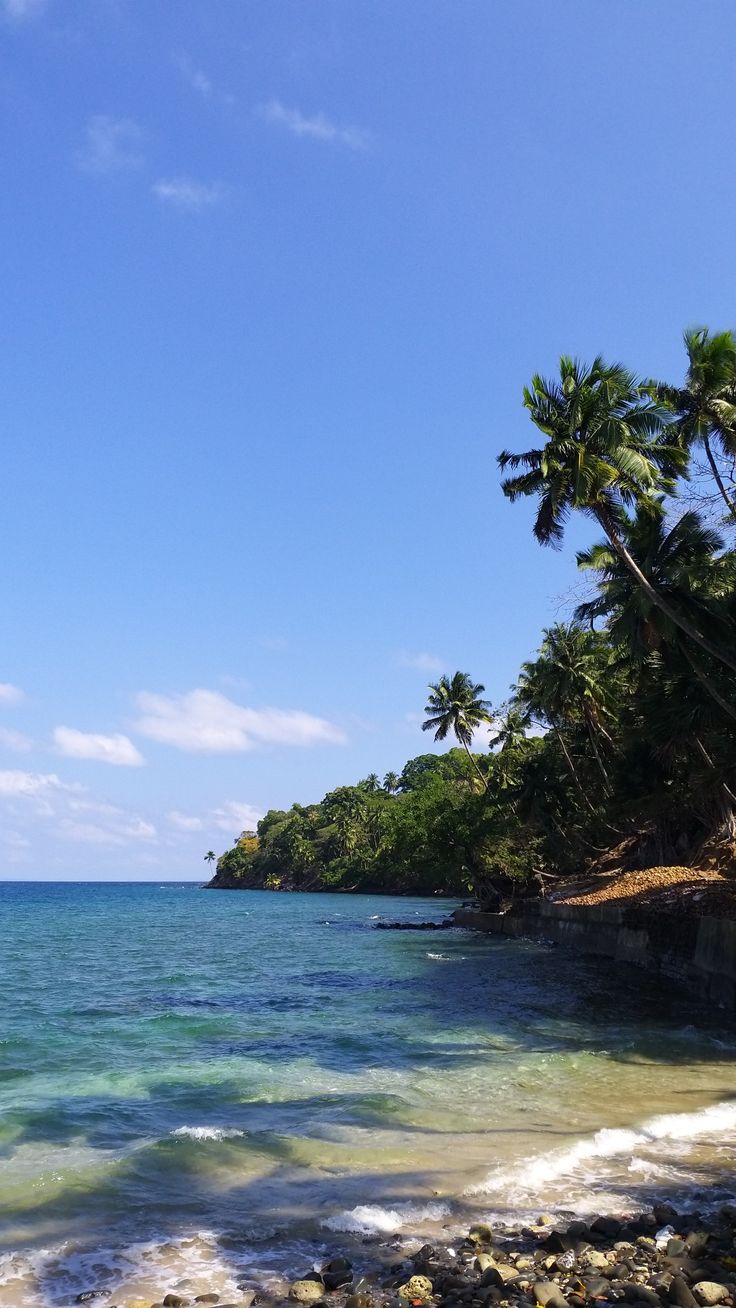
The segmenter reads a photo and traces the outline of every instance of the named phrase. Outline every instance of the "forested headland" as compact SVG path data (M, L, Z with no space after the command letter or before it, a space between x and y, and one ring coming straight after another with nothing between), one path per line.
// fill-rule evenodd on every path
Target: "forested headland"
M515 887L539 886L579 871L616 848L631 866L696 862L705 852L727 864L733 859L736 820L736 337L699 328L685 333L686 371L680 384L645 379L599 357L588 365L564 356L554 379L534 376L523 397L535 434L529 450L499 455L503 493L511 500L533 500L533 534L540 546L560 546L570 516L582 513L592 524L591 545L577 553L579 599L567 618L541 631L539 649L522 666L507 702L493 706L467 672L447 675L429 688L424 729L457 745L444 754L421 754L395 773L336 788L319 802L270 812L219 859L213 885L280 889L373 890L402 893L474 893L487 902ZM477 749L480 729L489 746Z

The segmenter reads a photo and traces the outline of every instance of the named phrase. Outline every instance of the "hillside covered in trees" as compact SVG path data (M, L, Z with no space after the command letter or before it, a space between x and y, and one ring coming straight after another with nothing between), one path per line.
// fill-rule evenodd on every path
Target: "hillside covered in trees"
M424 726L438 740L455 737L457 747L442 755L421 755L381 782L376 776L333 791L317 804L270 812L219 859L213 885L294 889L355 889L421 893L475 893L487 903L511 886L573 874L613 847L625 845L634 864L695 863L706 846L728 862L736 833L736 342L733 333L686 332L687 373L681 386L638 379L625 368L596 359L589 367L563 356L555 380L535 376L523 396L537 439L527 452L500 454L504 493L512 500L531 498L536 510L532 533L541 545L559 546L570 514L581 513L594 522L596 539L576 556L582 593L569 619L543 630L537 653L523 665L507 702L493 707L465 672L445 677L430 687ZM490 747L478 753L478 727L490 723Z

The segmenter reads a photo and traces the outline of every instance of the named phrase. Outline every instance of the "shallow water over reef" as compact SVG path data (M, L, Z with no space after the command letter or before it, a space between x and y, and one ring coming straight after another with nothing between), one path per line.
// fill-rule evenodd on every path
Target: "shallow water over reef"
M0 1043L0 1305L61 1305L96 1285L157 1297L178 1286L231 1293L243 1279L282 1269L295 1274L321 1253L376 1231L421 1234L477 1216L545 1209L618 1210L688 1193L704 1204L729 1196L736 1143L735 1037L720 1013L709 1012L640 972L537 944L453 932L394 933L371 930L377 919L441 918L451 906L441 901L251 892L202 893L193 885L22 885L0 884L3 995Z

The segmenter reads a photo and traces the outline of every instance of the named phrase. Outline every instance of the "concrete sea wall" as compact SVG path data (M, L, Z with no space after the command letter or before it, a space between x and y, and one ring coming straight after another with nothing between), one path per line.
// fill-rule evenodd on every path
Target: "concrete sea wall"
M640 966L680 982L692 993L736 1012L736 921L708 917L694 918L685 907L681 916L669 915L630 906L561 904L543 900L520 902L505 914L458 910L453 915L456 925L490 933L547 940L573 947L580 952L596 954L621 962Z

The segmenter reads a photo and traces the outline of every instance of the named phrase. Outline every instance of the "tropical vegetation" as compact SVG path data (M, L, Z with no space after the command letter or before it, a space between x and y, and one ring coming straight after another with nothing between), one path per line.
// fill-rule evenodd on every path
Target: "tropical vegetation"
M267 814L254 833L247 833L218 861L217 884L462 893L470 889L488 902L525 884L540 888L616 848L641 865L733 856L736 818L736 336L700 328L685 332L686 368L681 386L643 378L598 356L589 366L564 355L553 380L535 375L523 398L537 438L529 450L499 455L503 493L512 501L534 501L533 535L541 545L560 547L573 514L593 520L601 536L576 554L580 594L565 619L543 629L537 653L524 662L505 702L492 706L470 674L458 671L429 686L424 725L438 743L454 737L458 747L413 759L399 772L336 789L317 804Z

